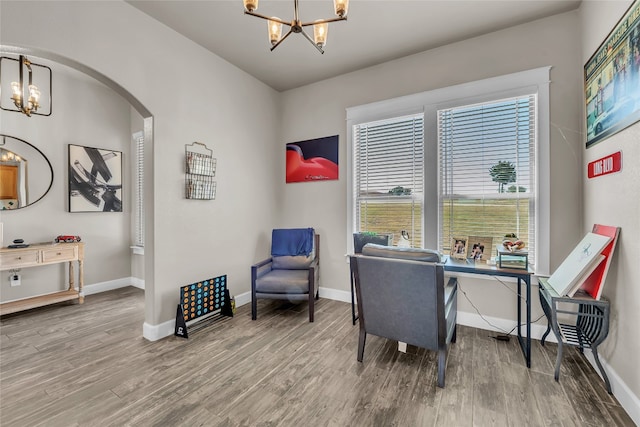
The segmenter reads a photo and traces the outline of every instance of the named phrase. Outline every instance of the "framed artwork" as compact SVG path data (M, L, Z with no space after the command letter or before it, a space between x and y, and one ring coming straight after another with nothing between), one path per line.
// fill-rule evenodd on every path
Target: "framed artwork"
M69 212L122 212L122 152L118 151L69 144L68 149L69 168L68 175L69 186L68 190L69 202Z
M311 181L332 180L338 180L338 156L339 144L338 135L290 143L286 144L286 183L307 182Z
M467 244L468 240L467 237L453 237L451 242L451 246L450 253L451 258L462 259L467 259Z
M487 262L491 257L493 249L493 238L484 236L468 236L468 258L472 259L477 262Z
M640 119L640 2L636 0L584 66L586 113L586 144L587 148L627 127Z

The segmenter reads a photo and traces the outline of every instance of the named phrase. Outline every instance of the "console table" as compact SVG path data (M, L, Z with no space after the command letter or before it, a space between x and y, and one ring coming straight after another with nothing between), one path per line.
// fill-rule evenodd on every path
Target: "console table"
M84 282L83 271L84 249L84 243L80 242L72 243L44 243L31 245L26 248L11 249L4 247L0 249L0 271L27 268L69 262L69 284L67 289L59 292L7 302L0 303L0 315L13 313L55 303L77 299L80 304L84 302L83 286ZM78 263L78 290L74 286L74 262Z

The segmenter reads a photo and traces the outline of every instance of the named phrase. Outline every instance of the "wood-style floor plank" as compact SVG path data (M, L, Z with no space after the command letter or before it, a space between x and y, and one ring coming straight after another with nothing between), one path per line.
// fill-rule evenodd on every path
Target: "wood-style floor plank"
M603 425L630 426L634 424L615 399L607 394L597 374L583 356L573 348L566 349L559 383L552 379L557 346L533 341L531 370L526 368L517 340L497 342L490 331L458 326L457 342L449 347L444 390L437 387L437 353L409 346L406 354L397 351L397 343L369 334L362 363L357 362L358 327L351 324L350 304L322 299L317 302L315 323L309 323L306 305L260 300L257 321L251 321L249 305L239 307L235 317L217 320L189 330L189 339L170 337L151 343L139 336L144 317L144 293L136 288L125 288L86 297L85 304L61 304L5 316L0 321L0 425L7 426L263 426L580 426Z

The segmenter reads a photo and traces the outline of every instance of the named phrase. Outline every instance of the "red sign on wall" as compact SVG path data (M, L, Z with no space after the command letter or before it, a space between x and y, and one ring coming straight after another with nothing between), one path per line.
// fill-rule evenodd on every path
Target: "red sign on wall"
M588 165L588 178L592 178L601 176L620 171L622 162L622 157L621 150L617 152L609 155L591 162Z

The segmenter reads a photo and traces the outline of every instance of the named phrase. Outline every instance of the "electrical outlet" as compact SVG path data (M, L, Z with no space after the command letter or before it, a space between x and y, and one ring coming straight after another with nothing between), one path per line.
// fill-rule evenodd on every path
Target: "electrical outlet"
M16 274L13 274L9 276L11 288L12 287L20 286L21 282L21 278L20 275Z

